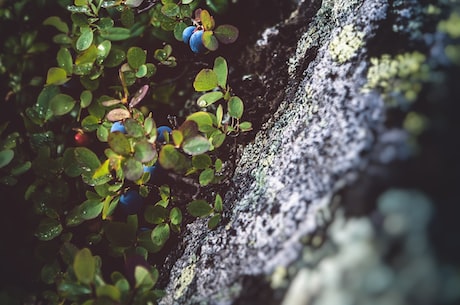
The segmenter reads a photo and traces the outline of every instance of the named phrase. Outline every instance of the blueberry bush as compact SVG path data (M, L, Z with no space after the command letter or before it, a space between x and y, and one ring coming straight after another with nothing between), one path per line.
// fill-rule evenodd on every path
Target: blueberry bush
M219 225L224 207L218 186L227 178L226 167L228 153L222 152L228 140L252 129L251 123L244 120L244 103L230 86L228 61L215 51L238 40L239 31L234 25L219 23L217 16L224 14L229 4L227 0L117 0L113 1L93 0L22 0L0 2L1 35L0 70L4 113L0 125L0 181L4 198L2 204L15 206L0 219L5 221L4 242L24 260L24 266L8 266L8 259L3 263L2 288L11 285L14 289L0 288L0 304L155 304L163 293L155 286L161 276L159 270L168 251L167 244L184 229L184 224L198 217L207 218L209 230ZM25 277L30 279L22 290L14 285ZM7 230L8 226L17 222L22 229ZM20 247L18 240L29 245Z

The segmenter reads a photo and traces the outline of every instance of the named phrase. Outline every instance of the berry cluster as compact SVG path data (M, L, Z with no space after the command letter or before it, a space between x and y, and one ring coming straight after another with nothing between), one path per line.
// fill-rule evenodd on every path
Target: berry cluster
M184 43L189 44L189 45L191 49L194 53L201 53L206 51L206 49L203 43L202 38L204 31L204 30L199 27L195 26L187 26L189 27L185 28L182 34L182 38L184 42Z
M142 208L146 199L140 195L135 189L130 189L124 193L120 197L120 208L124 214L128 215L137 214ZM157 182L164 170L159 166L159 165L155 164L151 166L144 166L144 172L150 173L150 182ZM170 134L173 130L167 126L159 126L157 129L157 137L156 141L162 143L166 142L166 134ZM126 133L126 129L122 121L118 121L113 123L110 132L117 132Z

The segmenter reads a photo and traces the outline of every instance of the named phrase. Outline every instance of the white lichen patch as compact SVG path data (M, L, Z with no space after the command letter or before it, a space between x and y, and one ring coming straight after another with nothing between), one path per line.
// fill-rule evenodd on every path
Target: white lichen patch
M333 39L329 45L329 52L334 61L341 63L341 64L349 60L358 53L357 52L364 44L363 37L364 39L364 33L356 30L353 24L348 25L344 26L340 33Z

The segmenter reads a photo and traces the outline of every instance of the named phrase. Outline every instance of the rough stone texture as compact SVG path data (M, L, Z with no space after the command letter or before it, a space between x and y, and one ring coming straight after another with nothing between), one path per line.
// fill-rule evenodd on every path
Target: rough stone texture
M418 0L404 6L400 1L370 0L359 1L325 0L312 2L300 1L298 10L288 20L265 31L254 47L257 52L276 52L270 41L293 27L304 31L290 57L284 59L286 72L290 79L277 110L263 126L251 143L242 148L233 180L234 186L225 196L227 223L213 231L206 229L206 220L198 220L187 226L182 243L184 250L173 266L165 296L159 304L252 304L243 298L253 286L247 284L247 278L270 279L271 294L280 289L282 296L273 296L274 301L284 299L283 304L406 304L434 304L440 294L436 282L438 274L425 234L430 212L430 201L421 194L396 191L388 193L379 200L375 217L365 216L347 221L340 203L339 192L354 184L362 171L369 168L370 163L386 164L407 157L407 135L403 130L385 127L386 111L384 100L376 91L363 92L371 53L367 46L376 40L390 12L395 16L393 30L416 36L423 24L419 15L423 10ZM346 38L341 30L352 24L351 34L364 41L359 48L346 48L346 55L337 60L337 46L330 48L330 41L356 42L356 37ZM388 263L386 259L391 247L399 242L403 245L396 262ZM306 238L312 244L323 245L319 248L305 245ZM314 234L319 231L327 232L324 239ZM419 212L411 216L411 211L416 205ZM418 289L423 289L423 293L417 296ZM404 27L409 21L412 28ZM455 283L455 277L447 283ZM311 13L315 6L320 9Z

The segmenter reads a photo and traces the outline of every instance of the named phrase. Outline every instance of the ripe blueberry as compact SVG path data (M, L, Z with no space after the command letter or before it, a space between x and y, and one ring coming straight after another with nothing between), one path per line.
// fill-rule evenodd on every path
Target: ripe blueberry
M130 189L125 193L120 196L120 207L122 211L126 214L130 215L138 213L142 207L144 202L144 198L136 191L132 189Z
M151 180L154 176L154 174L157 169L155 165L151 166L143 166L144 173L145 172L151 173L150 174Z
M202 38L204 31L202 30L200 30L193 33L190 38L189 44L191 49L194 53L198 53L203 52L206 50L205 46L203 45Z
M120 121L118 121L114 123L113 124L111 128L110 132L117 132L126 133L126 130L122 122Z
M182 34L182 38L184 42L185 43L189 43L190 37L192 36L193 32L196 28L195 26L188 26L188 27L184 29Z
M166 126L159 126L157 129L157 141L161 142L165 142L165 133L171 134L172 130L170 127Z

